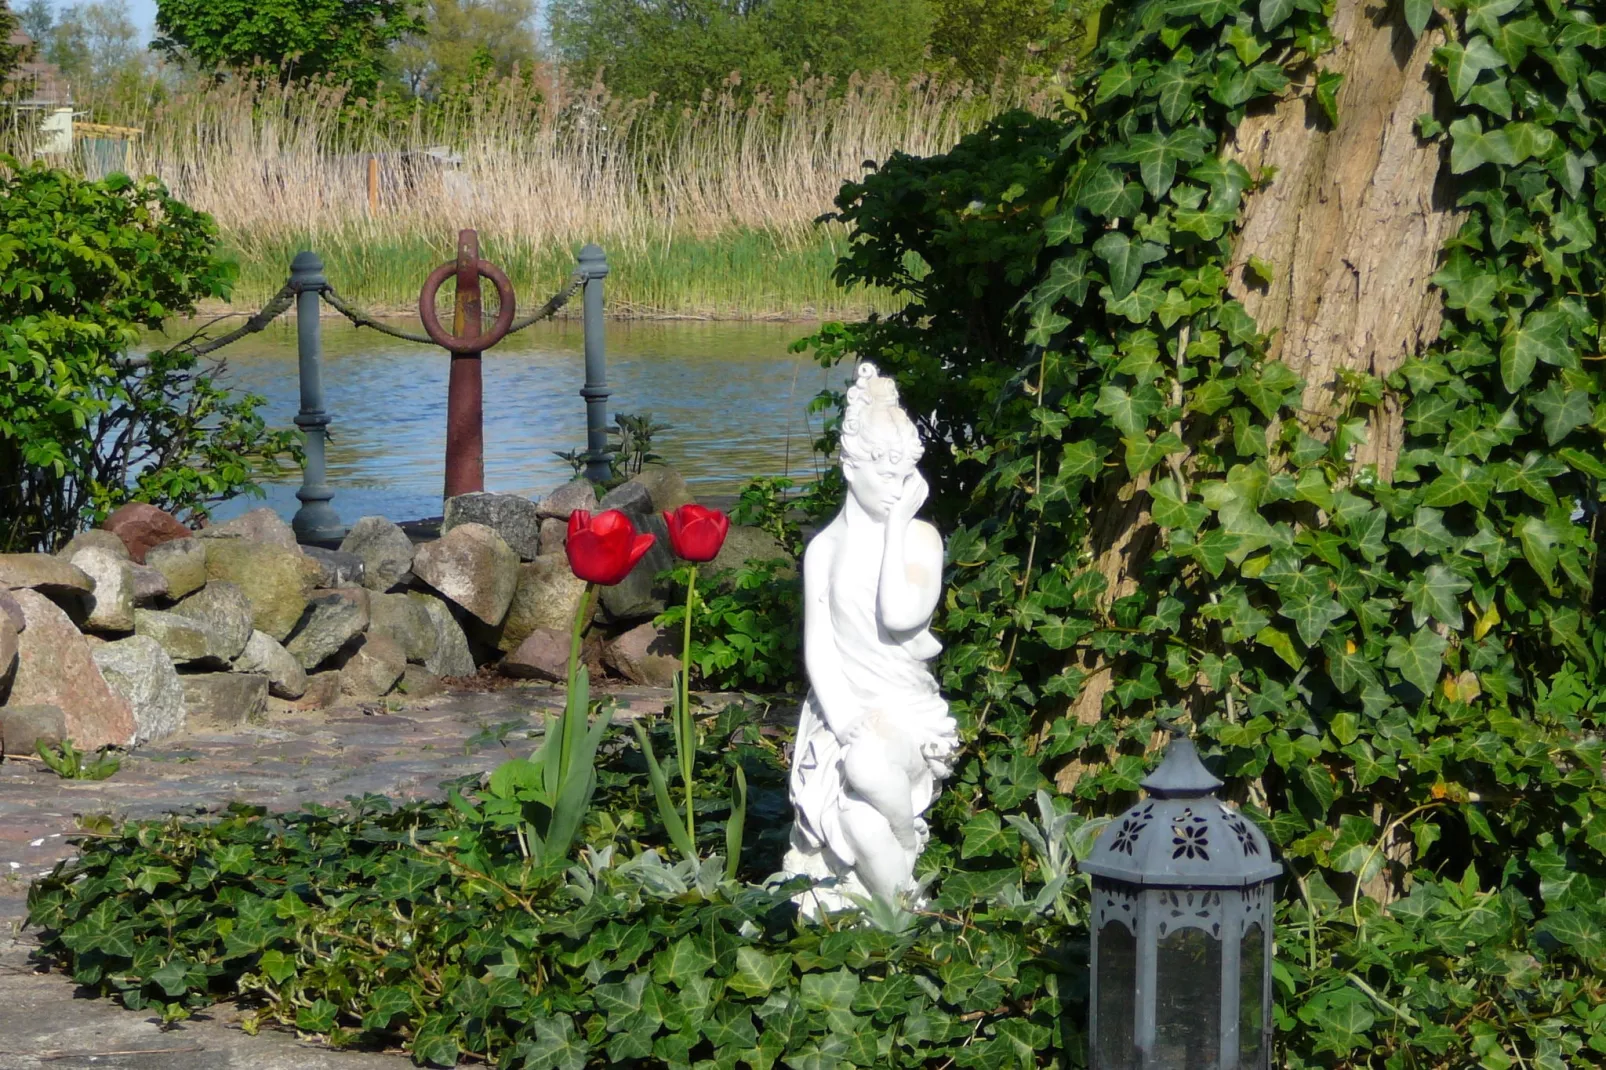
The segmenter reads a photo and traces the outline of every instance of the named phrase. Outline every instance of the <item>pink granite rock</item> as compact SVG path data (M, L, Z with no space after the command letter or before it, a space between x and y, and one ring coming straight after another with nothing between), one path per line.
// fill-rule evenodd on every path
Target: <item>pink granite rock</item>
M136 727L132 709L108 685L90 652L90 647L66 613L39 592L20 589L12 593L22 609L28 627L19 636L18 668L7 703L15 706L54 705L65 711L67 735L80 749L88 750L107 745L128 746L134 741Z
M131 502L120 507L109 516L102 526L117 535L127 548L134 563L145 564L145 553L152 547L175 539L192 537L193 533L169 514L158 508L145 503Z

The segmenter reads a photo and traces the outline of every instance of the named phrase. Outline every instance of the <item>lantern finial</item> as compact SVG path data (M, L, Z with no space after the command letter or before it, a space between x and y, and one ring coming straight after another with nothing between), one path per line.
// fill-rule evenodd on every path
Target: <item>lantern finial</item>
M1190 738L1180 732L1169 742L1163 762L1140 784L1151 796L1164 799L1181 799L1207 796L1222 786L1223 782L1211 775L1201 762Z

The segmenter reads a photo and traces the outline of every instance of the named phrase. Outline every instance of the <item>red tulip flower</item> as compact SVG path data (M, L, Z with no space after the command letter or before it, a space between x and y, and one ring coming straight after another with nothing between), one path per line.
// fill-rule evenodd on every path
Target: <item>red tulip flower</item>
M624 579L655 542L653 534L638 534L629 518L619 510L608 510L593 516L584 510L576 510L570 515L566 550L571 569L578 578L605 586L616 585Z
M718 555L731 525L729 519L723 512L695 504L685 504L672 513L665 511L663 515L667 524L672 549L681 558L694 563L711 561Z

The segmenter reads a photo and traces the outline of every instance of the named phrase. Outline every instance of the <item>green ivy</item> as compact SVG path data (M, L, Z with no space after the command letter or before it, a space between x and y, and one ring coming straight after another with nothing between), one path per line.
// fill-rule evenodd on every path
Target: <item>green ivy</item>
M698 773L699 783L727 780L736 762L746 768L752 789L742 881L727 881L719 856L669 866L638 750L605 744L598 802L579 863L541 864L519 850L498 807L467 780L450 785L449 801L394 806L381 795L349 800L351 807L274 815L238 804L219 820L167 819L110 830L30 890L30 920L46 930L45 954L67 961L77 982L177 1022L221 996L243 997L248 1031L274 1022L346 1047L406 1046L420 1065L453 1066L461 1059L532 1070L632 1067L700 1068L1023 1067L1056 1062L1065 1041L1080 1044L1085 952L1073 936L1083 917L1063 893L1072 857L1087 850L1090 827L1044 796L1037 821L1013 820L1007 835L1032 842L1039 864L1030 881L1014 866L951 877L935 890L929 913L882 916L882 927L800 924L788 899L798 885L762 884L788 846L785 761L748 711L731 709L710 730L729 745ZM718 812L697 823L707 846L724 843Z
M816 336L821 361L871 358L894 376L926 439L933 513L949 537L951 588L939 615L943 683L969 740L926 864L986 866L1017 845L969 832L1018 808L1072 760L1087 767L1073 789L1081 807L1119 807L1133 798L1158 724L1184 718L1284 857L1277 972L1280 1067L1577 1066L1606 1064L1606 799L1600 730L1606 636L1593 609L1606 409L1600 369L1606 266L1596 234L1606 206L1595 146L1606 125L1606 31L1597 5L1563 0L1412 1L1375 9L1407 36L1442 29L1449 42L1433 54L1446 114L1419 121L1421 137L1446 144L1448 177L1466 218L1434 279L1447 307L1440 341L1387 379L1345 375L1338 410L1324 423L1299 410L1303 382L1275 361L1247 309L1227 295L1227 272L1244 195L1266 180L1218 153L1248 108L1302 93L1335 123L1338 77L1321 67L1334 42L1322 0L1156 0L1124 6L1058 119L1007 115L938 158L894 157L838 198L839 216L856 229L840 280L897 288L910 300L901 312ZM1136 590L1105 605L1093 527L1128 498L1153 522ZM1391 479L1352 461L1374 410L1386 403L1403 410L1408 438ZM1114 682L1091 724L1065 713L1100 666Z

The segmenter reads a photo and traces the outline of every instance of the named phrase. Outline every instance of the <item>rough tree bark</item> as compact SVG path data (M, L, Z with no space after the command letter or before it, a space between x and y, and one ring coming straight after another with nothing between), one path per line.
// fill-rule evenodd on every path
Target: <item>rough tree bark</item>
M1259 177L1275 171L1246 197L1231 265L1231 295L1243 301L1263 332L1273 335L1271 355L1292 367L1306 382L1303 404L1306 429L1320 438L1331 434L1344 401L1337 373L1345 368L1385 377L1438 336L1441 297L1429 284L1442 246L1460 224L1441 177L1441 149L1416 138L1414 120L1436 110L1429 63L1433 48L1445 42L1439 30L1414 41L1398 6L1369 0L1339 0L1331 24L1339 47L1319 61L1320 70L1343 73L1336 128L1330 124L1314 98L1315 69L1308 70L1307 88L1247 117L1223 152ZM1113 488L1094 515L1100 518L1089 539L1094 565L1108 580L1102 608L1133 592L1157 539L1149 516L1146 480ZM1390 478L1402 440L1399 406L1386 404L1373 416L1368 442L1353 459L1357 466L1375 462L1382 478ZM1075 662L1089 676L1068 714L1084 724L1096 722L1114 680L1103 660L1084 650ZM1085 768L1074 761L1058 772L1058 786L1068 791ZM1272 265L1272 279L1251 279L1245 269L1251 257Z

